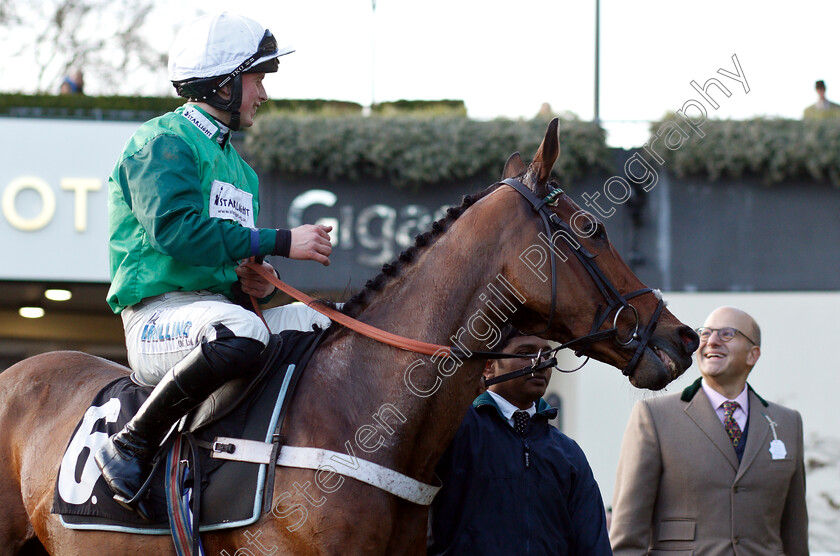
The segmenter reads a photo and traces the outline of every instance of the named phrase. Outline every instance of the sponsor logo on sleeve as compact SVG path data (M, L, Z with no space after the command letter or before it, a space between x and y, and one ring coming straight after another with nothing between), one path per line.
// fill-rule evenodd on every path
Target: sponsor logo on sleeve
M255 228L255 224L253 212L253 195L236 187L232 184L214 180L211 186L211 192L209 204L209 213L210 217L233 220L248 228Z

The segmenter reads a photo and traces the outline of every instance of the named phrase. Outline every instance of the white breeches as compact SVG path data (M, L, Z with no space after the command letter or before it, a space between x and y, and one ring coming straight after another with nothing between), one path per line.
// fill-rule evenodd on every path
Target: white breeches
M165 373L202 342L215 340L219 325L229 329L235 336L255 339L266 345L269 338L269 332L256 314L232 302L223 295L201 291L197 292L172 292L150 298L124 310L121 314L125 330L126 342L129 363L134 372L133 377L138 383L149 386L157 384ZM301 303L287 305L264 310L263 315L273 333L291 329L311 332L313 324L325 329L331 322L328 318Z

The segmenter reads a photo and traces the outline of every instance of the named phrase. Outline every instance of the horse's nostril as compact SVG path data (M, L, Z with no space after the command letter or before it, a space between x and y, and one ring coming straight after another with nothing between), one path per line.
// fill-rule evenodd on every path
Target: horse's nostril
M689 355L694 353L699 345L699 338L696 332L688 326L683 326L679 328L678 333L685 351Z

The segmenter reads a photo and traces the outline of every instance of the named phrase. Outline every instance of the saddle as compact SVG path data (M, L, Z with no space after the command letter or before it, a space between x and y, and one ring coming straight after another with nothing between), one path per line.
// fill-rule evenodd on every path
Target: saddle
M138 385L125 376L108 384L98 393L74 432L63 457L56 482L52 512L60 515L62 524L69 529L104 530L148 534L170 534L166 487L168 465L178 466L185 452L181 446L189 444L197 447L197 461L192 461L186 479L200 504L198 528L200 532L245 526L258 520L264 507L270 510L274 473L274 464L281 441L279 433L298 379L323 336L324 331L304 332L290 330L272 335L262 358L260 371L253 380L237 379L225 384L177 424L159 453L149 484L147 503L151 513L151 522L144 521L140 516L116 503L92 456L109 436L119 431L133 416L153 389ZM219 451L219 438L233 438L273 444L273 458L267 463L255 463L211 457L211 450ZM221 443L222 450L231 450L233 445ZM192 476L200 468L200 476Z

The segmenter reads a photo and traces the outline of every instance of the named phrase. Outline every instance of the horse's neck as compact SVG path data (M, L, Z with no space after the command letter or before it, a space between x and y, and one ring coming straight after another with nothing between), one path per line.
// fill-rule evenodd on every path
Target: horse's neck
M517 295L511 284L498 276L501 265L497 238L473 234L467 239L451 230L425 251L416 263L406 268L401 276L393 278L362 313L361 319L380 328L411 338L443 345L454 345L470 351L485 351L510 313ZM394 430L381 450L394 467L409 475L430 480L435 465L453 436L468 406L477 394L485 362L439 357L431 358L399 351L382 344L373 344L356 336L349 340L367 346L356 352L357 369L366 368L377 376L370 388L376 399L370 410L380 409L386 404L396 409L404 419L390 419L389 424Z

